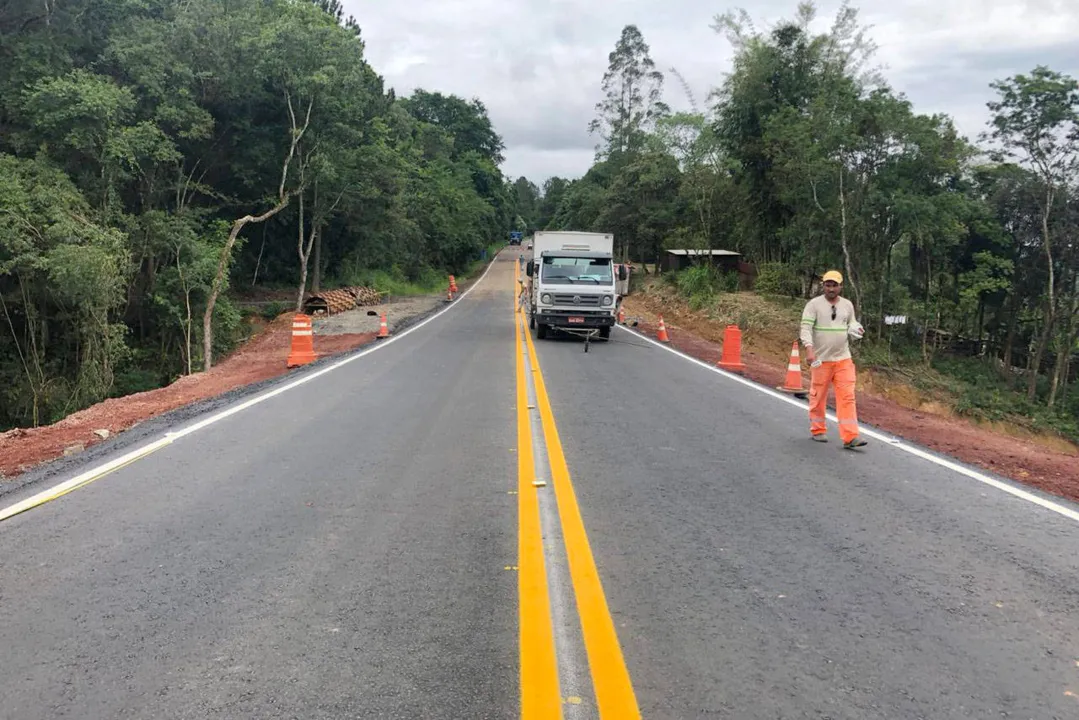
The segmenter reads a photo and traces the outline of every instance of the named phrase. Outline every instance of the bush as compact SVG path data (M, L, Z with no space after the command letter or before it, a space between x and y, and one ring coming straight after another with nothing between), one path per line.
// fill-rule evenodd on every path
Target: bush
M785 263L765 263L758 266L755 291L763 295L770 295L798 297L802 294L801 280L795 269Z
M260 313L261 317L270 322L283 313L295 308L295 302L277 300L268 302L262 306Z
M701 296L713 296L716 292L716 275L711 267L704 265L691 267L678 273L676 281L679 292L685 297L690 298Z

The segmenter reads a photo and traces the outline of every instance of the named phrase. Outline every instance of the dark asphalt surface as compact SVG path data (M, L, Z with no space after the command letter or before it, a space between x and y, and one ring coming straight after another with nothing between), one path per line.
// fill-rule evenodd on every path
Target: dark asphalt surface
M513 334L508 289L496 296L491 284L479 287L450 312L390 346L201 430L110 476L0 525L0 718L504 718L515 715L518 703L516 575L504 569L516 556L516 483Z
M883 444L873 443L858 453L842 450L833 423L828 445L810 442L806 412L712 373L620 330L609 345L597 341L586 355L579 340L553 340L535 343L574 484L644 718L843 718L1079 718L1079 524Z
M485 281L449 313L387 347L190 435L106 478L0 524L0 718L514 718L518 711L517 576L503 569L517 560L517 484L511 264L500 261ZM618 330L612 343L553 340L535 342L584 521L644 718L682 719L1079 718L1079 524L878 442L855 454L838 447L809 442L804 412L689 363Z

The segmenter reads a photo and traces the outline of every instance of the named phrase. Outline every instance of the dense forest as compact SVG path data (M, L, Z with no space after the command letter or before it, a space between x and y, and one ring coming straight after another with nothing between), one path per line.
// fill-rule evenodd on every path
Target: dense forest
M1079 316L1079 87L1074 79L1045 67L997 81L985 89L990 121L976 143L961 137L948 116L919 114L873 65L874 47L854 8L843 6L827 33L813 33L814 6L802 3L795 18L758 33L745 11L718 16L713 28L734 44L734 66L701 107L675 69L670 70L693 110L673 113L661 99L664 81L637 26L626 26L612 54L592 129L599 141L594 165L580 179L549 178L541 187L521 178L513 186L534 228L614 231L621 252L631 260L651 263L667 248L703 248L736 250L757 267L757 292L804 298L824 268L839 267L847 278L845 293L856 305L872 339L894 334L885 316L908 316L895 339L905 342L914 362L931 362L940 348L963 349L989 366L1030 403L1072 417L1079 415L1079 392L1064 393L1079 368L1076 356ZM696 267L694 282L682 284L707 294L728 285L706 267Z
M71 0L60 3L0 0L0 428L46 424L109 396L154 387L207 367L235 344L242 330L235 292L252 286L293 287L296 299L329 283L364 284L375 272L422 286L469 267L486 247L504 239L515 218L513 188L500 173L503 145L481 102L421 90L399 99L366 60L360 29L335 0Z

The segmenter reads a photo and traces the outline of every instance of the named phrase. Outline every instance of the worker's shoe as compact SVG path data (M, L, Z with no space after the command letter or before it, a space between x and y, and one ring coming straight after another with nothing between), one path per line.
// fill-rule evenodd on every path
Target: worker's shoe
M860 447L867 445L867 441L863 439L859 436L856 437L844 443L844 448L848 449L852 449Z
M826 434L822 433L817 434L811 434L811 439L817 442L823 443L827 443L828 441Z

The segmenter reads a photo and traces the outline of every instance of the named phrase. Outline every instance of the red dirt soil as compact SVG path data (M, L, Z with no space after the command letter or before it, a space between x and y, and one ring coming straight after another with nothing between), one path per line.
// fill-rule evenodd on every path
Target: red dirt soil
M1079 501L1079 455L1066 443L1060 442L1061 449L1048 448L1043 443L1002 434L977 425L963 418L943 416L910 409L877 393L865 390L860 376L857 401L859 418L885 431L966 463L1070 500ZM629 321L639 318L637 330L652 338L657 337L658 321L656 313L662 311L671 347L714 366L721 357L723 328L716 323L703 322L686 314L687 327L677 325L683 315L675 308L658 306L652 299L631 296L625 299L624 304ZM743 340L742 362L746 365L745 378L773 388L784 384L790 349L781 357L759 354ZM804 375L803 385L808 391L808 377ZM808 434L808 417L805 430Z
M110 435L121 432L145 420L186 405L220 395L233 389L289 373L286 362L290 348L292 313L284 313L270 323L254 338L210 370L183 377L166 387L108 400L73 414L52 425L31 429L13 429L0 435L0 479L14 477L38 464L62 456L67 448L82 449L102 441L96 430L108 430ZM314 349L320 357L350 351L375 340L375 333L314 336Z

